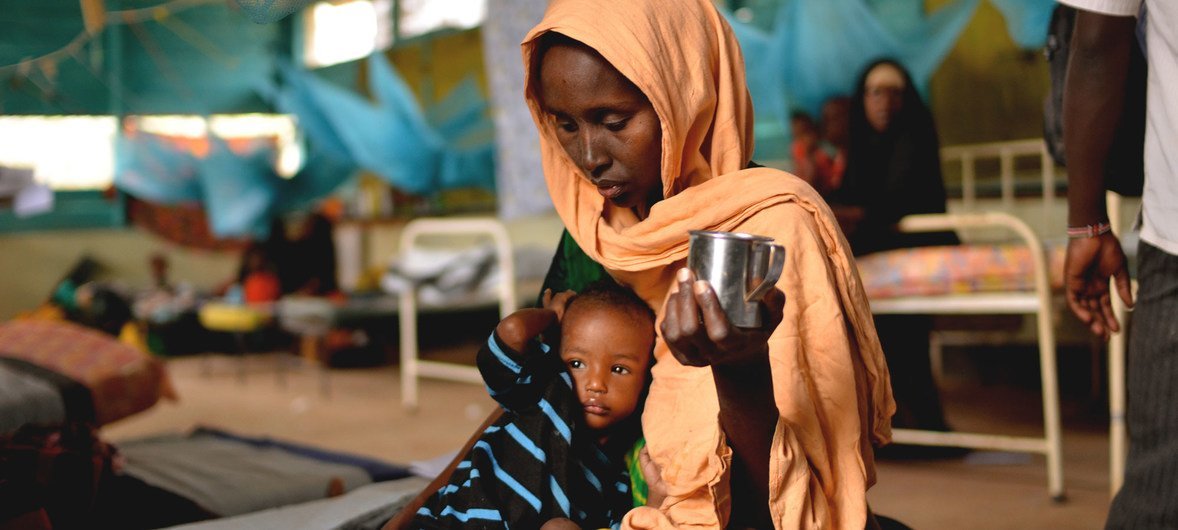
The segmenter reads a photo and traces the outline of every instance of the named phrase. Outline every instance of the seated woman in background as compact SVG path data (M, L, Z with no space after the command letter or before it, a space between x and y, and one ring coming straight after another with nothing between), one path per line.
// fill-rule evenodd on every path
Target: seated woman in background
M296 294L312 296L322 296L334 294L338 291L336 256L332 222L322 213L315 212L307 214L296 214L284 224L284 230L271 234L268 249L276 265L284 294Z
M946 211L946 194L942 177L938 137L932 116L918 94L907 71L895 60L883 59L872 63L863 71L850 104L850 138L846 173L841 186L827 198L855 255L906 247L955 244L959 242L952 232L904 233L896 228L901 218L910 214L941 213ZM875 318L876 328L887 359L897 406L894 427L948 430L938 393L931 374L928 339L932 318L922 315L884 315Z

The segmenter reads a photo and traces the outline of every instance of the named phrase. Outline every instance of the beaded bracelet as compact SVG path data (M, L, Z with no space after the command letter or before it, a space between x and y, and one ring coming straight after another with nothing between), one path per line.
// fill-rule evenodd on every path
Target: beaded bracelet
M1093 238L1111 231L1111 227L1110 223L1106 221L1096 223L1080 227L1067 227L1067 235L1069 239Z

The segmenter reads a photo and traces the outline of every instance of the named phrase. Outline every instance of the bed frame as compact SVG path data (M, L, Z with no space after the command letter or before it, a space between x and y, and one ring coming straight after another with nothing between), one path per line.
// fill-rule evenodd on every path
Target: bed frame
M1014 161L1016 157L1036 156L1040 158L1045 220L1054 197L1054 164L1041 140L1021 141L955 146L942 149L943 163L958 161L962 164L962 200L966 213L926 214L908 216L901 220L900 230L907 232L927 232L944 230L1001 229L1014 236L1017 243L1029 247L1033 261L1034 290L925 296L908 296L870 300L873 314L921 314L944 315L971 314L1013 314L1032 315L1036 318L1041 371L1044 435L1040 437L1013 436L993 434L894 429L893 440L899 443L935 446L949 446L1044 454L1047 459L1048 492L1053 500L1062 501L1065 497L1062 462L1062 450L1055 333L1051 320L1052 306L1046 256L1042 242L1026 222L1006 212L976 212L977 204L976 161L988 158L999 158L1002 206L1011 211L1014 205Z
M485 307L496 300L473 299L444 307L427 306L419 304L415 289L408 289L400 295L398 315L399 320L400 342L402 405L411 410L416 409L418 402L418 379L424 377L446 380L483 384L479 371L474 366L421 359L419 354L417 320L419 311L457 310ZM511 282L501 282L497 290L500 319L505 317L516 310L518 306L515 277L515 267L512 243L506 227L499 219L491 217L466 217L462 218L426 218L410 221L405 227L400 237L400 252L405 253L417 245L420 239L433 236L489 236L493 240L501 278L512 278Z

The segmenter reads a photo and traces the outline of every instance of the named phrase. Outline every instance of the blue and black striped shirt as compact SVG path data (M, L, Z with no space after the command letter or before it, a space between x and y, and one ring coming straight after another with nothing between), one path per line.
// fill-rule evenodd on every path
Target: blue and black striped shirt
M414 528L536 529L552 518L568 517L584 528L617 528L632 504L629 476L621 455L611 460L585 432L582 407L559 355L543 342L533 341L523 354L511 350L493 333L478 355L477 362L490 395L507 411L496 423L486 429L452 475L450 482L434 494L416 514Z

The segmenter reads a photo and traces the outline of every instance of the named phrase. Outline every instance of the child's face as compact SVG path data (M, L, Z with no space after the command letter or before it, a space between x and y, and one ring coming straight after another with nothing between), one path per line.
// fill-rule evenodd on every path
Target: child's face
M633 311L609 307L597 302L572 306L562 320L561 357L573 379L574 388L583 407L587 426L594 431L604 431L631 416L638 407L646 382L654 338L653 325L646 318L636 319Z

